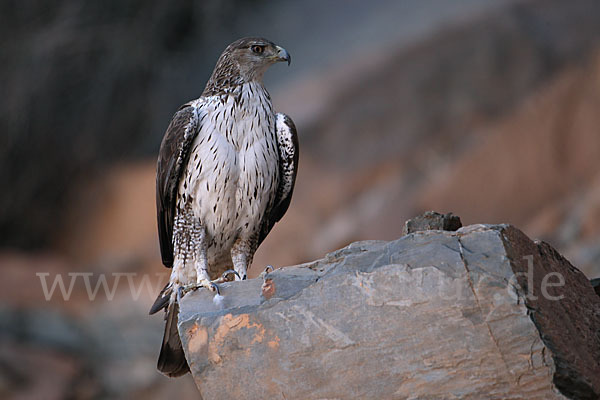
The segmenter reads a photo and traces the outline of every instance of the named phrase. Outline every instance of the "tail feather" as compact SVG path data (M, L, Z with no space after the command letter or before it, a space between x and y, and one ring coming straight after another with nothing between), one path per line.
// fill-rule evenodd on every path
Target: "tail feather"
M166 321L164 334L160 353L157 365L158 370L169 377L179 377L189 372L189 367L187 363L177 327L178 321L179 306L177 302L173 302L168 305L166 317Z

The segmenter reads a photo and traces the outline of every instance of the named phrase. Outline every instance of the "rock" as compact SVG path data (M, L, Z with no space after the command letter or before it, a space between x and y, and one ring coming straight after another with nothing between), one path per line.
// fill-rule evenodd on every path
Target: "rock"
M596 278L591 280L591 283L595 291L599 296L600 294L600 278Z
M421 231L432 230L438 230L455 231L462 227L462 224L459 217L452 214L453 213L442 214L432 211L428 211L422 215L406 221L403 230L404 235Z
M596 399L600 394L600 301L587 278L546 243L532 241L516 228L508 225L472 225L453 232L436 230L413 233L391 242L374 241L354 243L316 262L277 270L262 278L222 284L224 301L217 305L208 291L196 291L185 296L181 305L179 329L195 383L204 398L300 398L304 399L343 398L484 398Z

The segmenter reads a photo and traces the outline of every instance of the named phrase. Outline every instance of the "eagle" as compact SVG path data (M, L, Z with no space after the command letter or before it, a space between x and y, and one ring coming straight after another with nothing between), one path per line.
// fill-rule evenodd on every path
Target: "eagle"
M271 64L284 61L290 64L292 58L285 49L264 38L246 37L231 43L222 53L206 86L200 97L181 106L172 118L161 144L157 163L156 200L160 248L163 265L172 269L169 281L151 308L150 315L165 309L165 329L157 367L163 374L172 377L181 376L189 371L177 328L180 297L189 291L203 287L219 294L218 284L233 276L235 280L245 280L257 248L288 209L296 180L299 153L296 127L287 115L274 112L270 96L263 83L263 75Z

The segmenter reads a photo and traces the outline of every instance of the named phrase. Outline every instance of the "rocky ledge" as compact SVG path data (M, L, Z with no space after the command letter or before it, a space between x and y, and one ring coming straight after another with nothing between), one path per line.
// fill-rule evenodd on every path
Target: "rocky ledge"
M414 231L392 242L372 241L354 243L315 262L276 270L257 279L222 284L222 300L203 290L186 295L182 301L179 329L195 382L204 398L293 399L390 398L585 399L600 399L600 299L585 276L546 243L533 241L510 225L472 225L453 231L434 230Z

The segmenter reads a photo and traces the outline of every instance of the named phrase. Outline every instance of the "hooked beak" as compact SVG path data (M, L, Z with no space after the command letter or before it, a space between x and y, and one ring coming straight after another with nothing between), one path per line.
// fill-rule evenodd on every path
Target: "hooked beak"
M276 61L287 61L288 65L289 66L291 62L291 57L289 53L283 48L279 46L276 46L277 52L276 56L275 57Z

